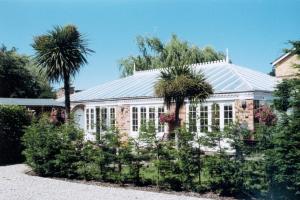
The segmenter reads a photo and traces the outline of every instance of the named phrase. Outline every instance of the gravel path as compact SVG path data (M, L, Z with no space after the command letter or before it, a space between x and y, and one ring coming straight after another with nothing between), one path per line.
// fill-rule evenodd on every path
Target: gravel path
M23 173L29 168L22 164L17 165L5 166L0 166L0 200L206 200L203 198L198 198L151 192L141 191L130 189L116 188L99 186L68 182L64 181L27 175Z

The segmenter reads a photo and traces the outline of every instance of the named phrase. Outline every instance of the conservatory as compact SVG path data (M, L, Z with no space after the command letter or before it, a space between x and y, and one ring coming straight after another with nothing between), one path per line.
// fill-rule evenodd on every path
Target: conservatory
M154 122L158 137L169 131L169 126L159 121L159 116L164 113L174 113L174 105L168 109L164 104L163 99L156 96L154 90L154 85L158 81L160 74L160 70L137 71L133 75L108 82L75 94L71 95L71 107L75 114L75 120L84 131L86 135L86 139L94 140L97 134L102 134L111 127L116 127L123 134L134 137L138 135L141 125L146 122ZM191 65L194 70L204 72L206 79L212 86L214 90L214 94L204 102L200 104L191 103L188 99L180 111L181 124L188 126L189 130L199 133L204 132L211 131L215 128L222 130L231 123L241 123L251 130L253 130L255 121L254 114L255 109L260 105L272 100L272 92L277 83L277 79L266 74L230 63L225 60L212 62L195 64Z

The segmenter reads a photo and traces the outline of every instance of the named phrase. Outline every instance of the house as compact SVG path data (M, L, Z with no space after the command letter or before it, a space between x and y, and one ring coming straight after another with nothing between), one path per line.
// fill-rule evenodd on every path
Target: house
M56 101L57 100L51 99L40 99L20 98L0 98L0 105L17 105L24 106L30 111L37 115L39 115L42 113L47 112L51 112L53 108L54 109L61 109L65 108L64 103Z
M157 134L161 136L163 133L168 131L167 125L160 123L159 118L160 114L174 111L174 105L168 111L163 100L155 95L154 86L160 75L160 69L143 71L136 71L133 75L108 82L75 94L71 95L71 107L75 114L75 118L80 126L86 133L86 139L95 139L95 135L105 132L109 127L113 126L117 127L122 134L127 134L133 137L137 135L141 126L141 122L152 120L155 124ZM252 131L254 128L254 111L259 105L267 103L272 100L272 93L277 82L276 78L263 73L233 64L225 60L212 62L195 64L191 65L194 70L203 72L208 82L213 86L214 94L203 103L196 105L186 100L184 105L180 111L181 124L187 124L191 130L199 132L212 131L212 125L216 125L222 130L228 125L233 122L237 122L242 124Z
M278 78L284 79L288 79L295 78L298 73L300 72L299 69L295 68L295 65L299 65L300 64L300 60L299 56L291 52L289 52L282 55L271 63L275 70L275 76Z

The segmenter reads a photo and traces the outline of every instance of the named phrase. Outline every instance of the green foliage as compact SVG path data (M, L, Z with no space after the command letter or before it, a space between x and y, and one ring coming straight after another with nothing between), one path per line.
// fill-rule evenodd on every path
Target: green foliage
M0 105L0 165L4 164L21 162L23 159L21 152L23 148L21 144L21 138L24 133L24 128L29 125L31 120L29 115L24 107L16 106L6 106Z
M177 191L182 190L182 183L180 177L178 176L180 173L180 168L178 160L178 153L176 149L173 141L164 141L160 143L158 151L158 157L159 157L155 163L155 165L159 170L159 187L162 188L175 190Z
M200 159L201 153L199 148L197 148L193 147L194 143L191 141L194 141L195 134L191 132L189 132L185 129L180 129L179 139L178 160L179 164L181 181L183 185L184 190L191 190L195 188L195 181L198 176L199 179L199 175L198 172L202 173L201 172L201 163Z
M210 187L211 189L219 192L223 195L231 195L238 192L236 187L239 187L240 180L238 179L241 177L236 177L236 167L234 161L227 155L223 153L219 154L221 155L217 155L209 157L206 161L206 167L208 170L209 174L211 178L209 180Z
M86 142L88 143L85 143L81 151L81 160L76 163L77 167L78 178L88 180L98 180L102 178L102 172L100 168L101 164L103 161L101 155L102 153L100 147L90 142Z
M137 40L137 46L141 55L135 56L130 56L119 61L120 66L120 70L123 76L127 76L133 74L134 66L137 71L141 70L145 70L166 67L181 65L181 66L186 65L204 62L219 60L224 58L223 54L215 51L212 47L205 47L202 49L185 41L180 40L176 35L172 35L171 39L168 43L163 43L159 38L153 37L146 37L138 36L136 40Z
M36 97L45 98L53 98L54 94L50 85L47 79L43 78L44 77L37 72L37 67L35 67L28 56L18 54L16 48L13 48L9 50L3 45L0 49L0 86L1 84L0 93L0 97L10 97L33 98L38 98Z
M283 80L280 84L278 84L275 91L274 90L274 94L277 98L274 99L274 105L275 109L279 111L286 112L290 106L291 89L292 91L291 84L292 84L291 81L287 80Z
M296 79L291 81L291 87L288 89L291 91L290 104L291 111L290 115L282 114L281 119L281 123L278 123L276 127L273 130L273 135L270 141L271 147L266 150L267 173L270 186L270 198L277 199L296 199L300 197L300 158L299 160L300 152L299 148L300 144L300 113L299 115L300 107L300 80Z
M50 123L49 122L48 116L45 116L33 123L27 128L23 137L23 143L25 147L24 154L26 158L26 162L32 167L34 171L40 175L45 176L52 176L73 178L78 176L76 163L81 161L81 151L83 144L83 135L82 131L78 130L74 123L70 123L59 126L56 126Z
M87 47L87 42L82 35L74 25L68 25L63 27L55 26L53 30L49 31L48 33L34 38L34 42L32 45L36 52L35 56L35 60L38 66L42 68L50 81L58 82L63 80L64 82L66 111L67 119L69 119L70 109L70 80L80 69L82 65L87 64L87 54L93 51Z

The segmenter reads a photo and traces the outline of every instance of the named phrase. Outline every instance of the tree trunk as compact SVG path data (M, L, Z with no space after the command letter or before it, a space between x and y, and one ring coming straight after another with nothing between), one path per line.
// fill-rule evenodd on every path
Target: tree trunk
M198 175L199 181L198 179L199 182L198 183L200 187L202 187L201 172L201 147L199 143L199 150L198 154L199 152L198 157L199 155L198 160L199 158L198 163Z
M66 122L68 122L70 118L70 76L68 74L64 73L64 85L65 101L65 116Z
M179 147L179 135L178 131L179 132L178 128L180 128L180 120L179 116L180 108L180 106L181 108L180 103L176 102L175 107L175 129L174 127L175 133L175 141L176 149L180 148Z

